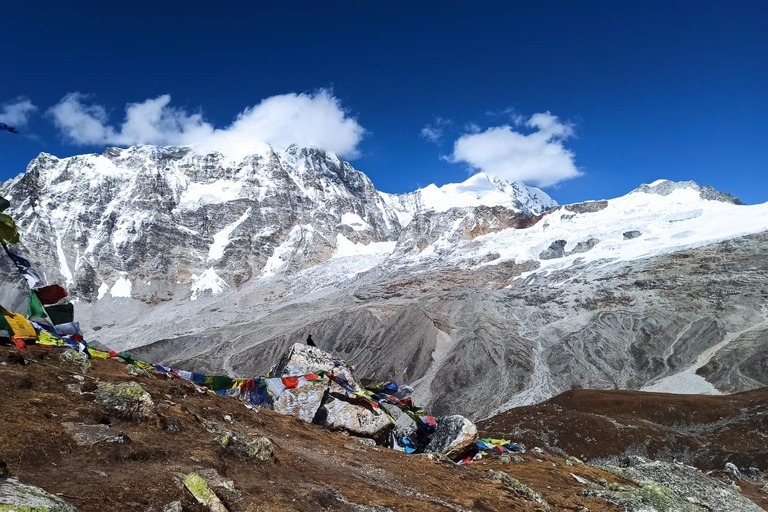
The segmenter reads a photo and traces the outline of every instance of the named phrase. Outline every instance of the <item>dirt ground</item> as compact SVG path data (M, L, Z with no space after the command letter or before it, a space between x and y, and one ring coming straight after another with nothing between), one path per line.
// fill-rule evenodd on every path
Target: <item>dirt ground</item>
M543 495L555 511L587 510L594 512L619 510L605 501L579 496L583 487L572 475L617 482L614 475L586 465L568 465L564 459L550 455L522 454L523 462L500 464L496 458L488 458L463 466L421 455L408 455L381 447L366 446L351 437L265 410L250 410L233 398L198 393L192 384L163 376L137 377L128 375L122 362L111 360L95 360L84 385L92 378L112 382L133 380L140 383L152 396L158 413L148 421L126 421L110 414L87 393L80 393L82 383L74 375L80 368L61 361L58 352L35 347L22 351L0 346L0 458L13 476L60 496L83 511L161 511L166 504L180 499L186 512L204 510L179 483L190 472L212 468L235 485L236 492L221 496L230 511L335 511L376 510L357 506L381 506L400 511L541 511L543 507L520 496L500 482L487 479L488 470L507 472ZM275 445L273 462L245 459L219 443L219 437L206 430L206 424L271 439ZM100 443L86 447L77 445L62 423L107 424L129 437L129 443ZM35 362L23 364L18 355Z
M571 390L540 404L514 409L478 423L481 436L493 434L515 439L530 445L543 446L575 456L587 461L625 454L640 454L651 458L671 461L675 459L703 470L722 470L728 461L740 468L757 468L763 471L768 470L768 387L757 390L723 396L679 395L629 391ZM764 508L768 508L768 495L745 481L740 483L744 493Z

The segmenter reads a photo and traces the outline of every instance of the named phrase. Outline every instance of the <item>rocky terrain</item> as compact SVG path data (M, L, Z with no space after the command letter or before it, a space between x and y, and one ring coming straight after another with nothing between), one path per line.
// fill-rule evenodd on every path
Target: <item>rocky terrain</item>
M62 159L43 154L31 163L26 173L0 186L22 231L22 252L52 282L65 283L77 301L76 312L89 341L120 350L128 349L145 359L207 373L254 376L265 372L288 347L311 334L321 347L343 357L368 376L414 385L416 399L439 415L458 413L478 420L517 406L538 403L571 388L630 389L713 394L755 389L768 385L766 304L768 296L768 204L745 206L729 195L689 182L655 181L617 199L558 206L542 191L477 175L464 182L397 195L379 193L365 175L332 154L294 147L267 151L233 164L217 154L199 155L187 149L145 146ZM25 284L3 258L0 298L5 306L24 311Z
M514 456L485 457L463 466L436 454L406 454L265 409L250 409L234 398L217 396L188 382L153 372L141 372L116 360L93 360L86 367L75 357L63 357L59 349L0 347L0 413L4 428L0 430L0 510L57 512L122 511L341 511L578 511L712 511L757 512L767 505L764 474L737 467L737 472L718 471L709 475L687 466L631 457L590 465L557 449L532 447ZM625 398L607 390L602 405L597 397L581 405L598 413L609 404L621 404ZM594 446L609 446L613 432L605 430L606 437L596 437ZM765 406L765 394L752 394L753 405ZM697 412L707 414L709 404L704 404Z

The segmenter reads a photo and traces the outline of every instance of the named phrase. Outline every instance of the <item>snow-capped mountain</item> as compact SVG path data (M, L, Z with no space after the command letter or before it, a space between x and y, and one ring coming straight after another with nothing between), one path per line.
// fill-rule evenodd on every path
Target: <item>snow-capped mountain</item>
M63 281L85 302L103 297L136 297L148 302L164 300L186 294L193 298L239 286L253 278L300 270L330 258L335 252L358 251L372 243L395 242L405 220L420 211L446 211L450 205L502 204L525 213L542 212L553 203L545 193L517 184L493 182L481 174L462 184L433 187L402 196L379 193L367 177L333 154L293 146L279 152L268 148L239 162L229 162L220 154L197 154L188 148L142 146L125 149L110 148L101 155L92 154L60 159L43 153L29 165L26 173L3 185L3 192L13 200L18 223L26 229L25 242L33 248L52 278Z
M0 193L12 200L11 212L20 227L24 254L50 281L65 283L78 303L77 312L89 339L160 362L202 371L245 375L258 374L290 344L312 335L321 346L353 362L363 374L374 369L385 374L374 376L415 384L419 400L439 413L458 412L478 418L511 406L538 401L573 386L640 388L644 386L714 392L747 389L768 384L766 326L768 204L744 206L731 196L694 183L659 180L618 198L560 206L542 191L517 183L505 183L479 173L462 183L428 187L406 194L381 194L364 174L330 153L302 148L269 149L234 163L217 154L198 154L188 148L143 146L61 159L43 153L29 165L27 172L1 185ZM21 309L24 285L6 260L0 258L7 285L1 290L3 304Z
M401 225L406 226L416 214L428 211L444 212L452 208L487 206L502 206L515 211L529 215L538 215L558 204L542 190L519 183L511 183L492 178L481 171L459 184L449 184L439 187L433 184L410 193L402 194L393 194L381 193L382 198L397 212Z

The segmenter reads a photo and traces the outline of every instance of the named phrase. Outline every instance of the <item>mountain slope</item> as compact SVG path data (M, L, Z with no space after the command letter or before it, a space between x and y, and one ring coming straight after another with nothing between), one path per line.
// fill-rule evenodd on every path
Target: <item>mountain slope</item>
M233 165L218 155L198 155L185 148L139 147L65 159L41 155L24 174L2 186L1 192L10 197L30 259L53 280L68 281L89 339L120 350L130 349L146 359L205 372L252 376L267 371L278 353L311 333L317 342L374 376L416 385L416 397L439 414L457 412L475 418L546 399L573 386L637 389L656 386L711 393L752 389L768 383L764 370L767 273L763 256L768 250L768 204L744 206L728 195L692 183L654 182L619 198L559 206L536 190L478 175L461 184L432 187L398 196L379 193L365 175L332 155L309 149L266 150ZM2 288L2 303L17 307L23 286L6 261L0 267L16 285Z

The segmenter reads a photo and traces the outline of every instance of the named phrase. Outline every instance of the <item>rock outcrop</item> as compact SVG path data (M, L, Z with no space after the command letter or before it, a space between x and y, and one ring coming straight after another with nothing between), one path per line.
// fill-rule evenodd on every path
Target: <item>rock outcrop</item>
M438 419L438 425L429 442L424 451L430 453L443 453L450 457L459 457L468 451L478 439L478 434L477 429L474 423L460 415L451 415L453 416L442 417Z
M70 505L64 501L40 488L22 483L13 478L0 478L0 511L7 512L79 512L78 509Z

